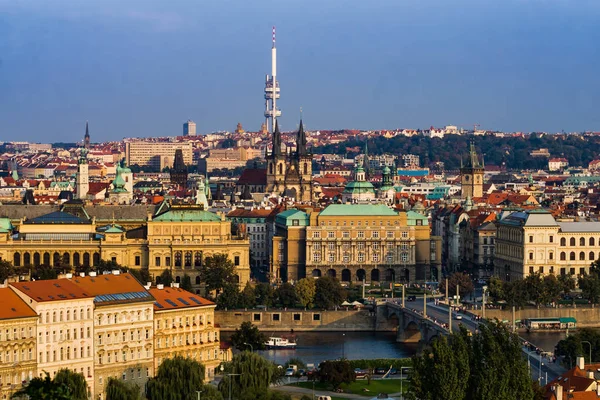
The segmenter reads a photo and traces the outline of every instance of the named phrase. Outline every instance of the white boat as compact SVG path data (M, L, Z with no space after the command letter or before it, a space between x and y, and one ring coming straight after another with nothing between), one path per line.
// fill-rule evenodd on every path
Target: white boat
M296 347L296 342L288 340L289 339L278 337L269 337L267 343L266 341L265 346L269 349L295 349Z

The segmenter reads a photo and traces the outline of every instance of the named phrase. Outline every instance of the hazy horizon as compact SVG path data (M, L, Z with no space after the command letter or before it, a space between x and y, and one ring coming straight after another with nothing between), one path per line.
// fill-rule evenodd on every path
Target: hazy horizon
M390 129L453 125L471 129L476 122L484 130L568 132L600 129L600 116L595 107L600 95L597 71L600 3L584 0L508 0L501 2L474 0L438 1L386 0L365 2L335 0L273 1L207 0L202 1L110 0L98 2L30 0L26 1L0 0L0 141L19 140L52 142L81 140L88 119L93 142L133 137L181 135L183 121L194 119L200 133L234 129L240 121L246 130L257 131L262 123L264 75L270 73L271 26L277 26L278 76L281 88L282 130L295 130L302 110L306 129Z

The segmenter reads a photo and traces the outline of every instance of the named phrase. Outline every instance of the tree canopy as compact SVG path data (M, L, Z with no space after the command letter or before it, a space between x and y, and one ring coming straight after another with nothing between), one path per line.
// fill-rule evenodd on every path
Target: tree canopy
M459 287L459 294L462 300L467 294L472 292L474 288L473 283L469 275L465 273L461 272L454 272L448 279L448 294L451 298L456 295L456 290L457 284ZM440 287L441 293L446 293L446 280L442 280Z
M356 375L350 362L346 359L325 361L319 365L318 378L321 382L326 382L331 384L336 390L343 383L350 383L355 381Z
M217 295L228 285L237 285L238 279L235 273L235 267L226 254L216 254L205 258L203 263L199 270L200 274L201 280L205 285L207 292L211 292L216 291Z
M565 357L563 360L565 367L569 368L575 364L576 357L581 356L585 356L586 363L597 362L600 360L600 333L591 328L579 328L575 333L571 334L565 339L559 341L556 347L556 355ZM591 353L592 359L590 362L590 348L588 344L582 342L589 342L591 345Z
M265 348L265 343L268 339L264 333L260 332L258 328L250 322L247 321L242 323L240 327L233 333L230 340L233 346L239 350L243 351L246 350L261 350Z
M314 279L310 278L302 278L296 283L295 288L297 297L299 302L304 308L308 308L312 307L315 298L316 290L316 283Z
M262 357L256 353L246 351L234 356L232 361L225 365L224 377L219 384L218 388L224 398L229 398L229 389L231 386L231 393L233 398L244 400L282 399L289 398L289 396L283 396L269 390L270 385L277 382L282 377L282 372L276 365Z
M27 386L14 393L11 398L16 399L27 395L30 400L87 400L88 387L83 375L67 369L60 369L52 380L47 372L44 378L36 377L31 380Z
M178 356L170 359L165 359L158 369L155 377L149 379L146 388L146 395L149 400L194 400L198 397L196 392L200 390L208 394L202 398L219 400L222 397L209 397L208 393L216 393L211 390L211 385L204 385L205 370L205 366L192 359Z
M338 280L332 277L324 276L316 280L315 296L314 301L315 306L324 309L329 309L340 305L345 300L345 293Z
M141 400L140 388L136 385L125 382L120 379L110 377L107 382L105 392L106 396L106 400Z

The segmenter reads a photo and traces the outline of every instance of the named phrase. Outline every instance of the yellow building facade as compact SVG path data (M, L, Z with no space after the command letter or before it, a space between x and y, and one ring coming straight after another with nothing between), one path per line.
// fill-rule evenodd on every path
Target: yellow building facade
M12 394L21 388L23 383L27 382L36 376L37 363L36 350L36 337L38 316L35 311L31 308L10 288L0 288L0 399L9 399Z
M166 287L159 285L155 288L151 288L150 292L156 300L154 304L154 328L155 370L166 359L180 356L194 359L204 365L207 380L214 377L215 370L221 362L219 329L214 326L214 314L215 304L201 297L194 295L180 288L174 287Z
M216 254L226 254L235 266L238 279L242 288L250 278L249 255L249 240L232 236L230 222L225 219L225 215L208 212L196 205L167 207L155 215L149 214L142 226L125 230L116 219L112 224L98 225L94 218L88 219L62 211L57 211L28 220L23 220L13 227L8 220L4 225L9 229L0 229L0 258L10 260L17 267L42 265L84 267L97 265L100 260L114 261L129 268L148 269L151 275L157 277L166 269L170 269L176 282L180 282L185 274L189 275L195 292L199 294L201 287L198 269L202 264L205 257Z
M331 276L346 282L378 282L383 281L408 282L437 280L439 268L441 264L441 250L439 238L431 237L427 216L414 212L398 212L384 205L378 204L333 204L320 211L310 211L288 210L276 216L275 224L276 230L273 240L273 261L272 276L279 280L288 281L309 277Z

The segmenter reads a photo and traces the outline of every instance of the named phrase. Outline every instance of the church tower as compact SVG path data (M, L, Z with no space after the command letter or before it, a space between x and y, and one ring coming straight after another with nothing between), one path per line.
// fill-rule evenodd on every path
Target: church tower
M272 140L272 147L271 154L267 156L267 187L266 191L270 193L274 192L279 194L283 192L284 181L287 170L286 157L281 150L282 140L277 120L276 122Z
M298 200L305 201L311 201L313 197L312 174L312 154L308 151L306 134L303 127L303 122L301 119L297 136L297 150L296 154L298 165L298 169L300 178Z
M86 198L89 191L89 178L87 158L87 150L82 148L78 162L78 168L76 178L76 182L77 198L82 200Z
M88 123L86 120L86 129L84 137L84 148L88 150L89 150L90 146L90 137Z
M474 142L471 140L469 156L466 164L462 165L462 161L461 164L460 174L461 180L461 197L464 199L478 197L483 197L483 181L484 169L483 158L480 164L478 156L476 152Z

